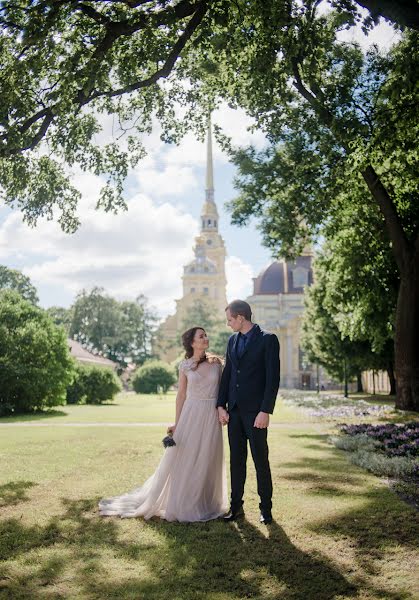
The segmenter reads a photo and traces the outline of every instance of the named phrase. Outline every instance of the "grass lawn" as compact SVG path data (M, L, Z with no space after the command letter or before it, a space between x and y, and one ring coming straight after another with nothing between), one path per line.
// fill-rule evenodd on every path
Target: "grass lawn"
M120 393L113 403L101 405L70 405L60 406L52 410L33 414L0 418L0 424L17 422L21 423L28 422L35 422L50 425L54 423L60 424L79 423L173 423L175 414L175 392L170 392L165 395L140 395L132 393ZM272 422L293 422L296 418L295 411L283 406L278 403ZM310 416L305 419L311 421Z
M258 503L253 466L250 461L245 503L246 519L238 523L177 524L137 519L100 518L95 510L99 497L117 494L136 486L154 471L163 451L160 441L165 432L162 426L132 427L123 424L172 422L175 396L147 398L120 394L115 406L68 406L57 409L63 413L36 421L50 424L46 427L31 426L33 419L18 427L0 427L0 599L13 599L218 600L260 599L311 600L358 598L397 600L419 598L419 590L415 585L419 525L416 511L399 500L380 479L349 463L345 453L326 443L333 424L279 403L270 434L270 452L274 483L274 522L269 528L258 523ZM72 426L70 423L122 423L118 426ZM62 422L67 427L54 427Z

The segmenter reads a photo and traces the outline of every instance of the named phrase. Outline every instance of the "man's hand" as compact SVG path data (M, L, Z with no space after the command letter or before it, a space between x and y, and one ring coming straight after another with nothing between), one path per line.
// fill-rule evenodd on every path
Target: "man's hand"
M229 422L229 415L227 411L222 407L221 406L217 408L218 412L218 417L220 424L224 426L225 425Z
M174 424L167 427L167 434L171 434L173 435L175 431L176 427L176 424Z
M268 427L269 425L269 413L261 412L259 412L254 422L254 427L257 428L264 429Z

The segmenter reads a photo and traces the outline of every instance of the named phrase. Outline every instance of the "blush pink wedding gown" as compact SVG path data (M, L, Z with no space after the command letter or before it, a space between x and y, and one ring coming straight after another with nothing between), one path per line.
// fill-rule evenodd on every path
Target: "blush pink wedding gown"
M194 362L190 359L182 361L179 367L187 376L187 390L186 397L174 436L176 446L167 448L154 474L141 486L123 495L101 500L99 504L100 514L104 516L118 515L122 517L143 517L147 519L156 516L168 521L191 522L207 521L218 517L225 513L228 507L226 477L223 446L222 429L218 421L216 402L222 366L217 363L202 362L197 369L193 370Z

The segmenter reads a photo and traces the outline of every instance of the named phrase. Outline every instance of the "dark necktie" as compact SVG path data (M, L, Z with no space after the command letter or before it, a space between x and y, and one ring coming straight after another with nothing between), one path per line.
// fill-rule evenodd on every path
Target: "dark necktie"
M240 334L238 342L238 349L237 347L238 353L238 357L241 358L244 353L246 346L247 340L247 336Z

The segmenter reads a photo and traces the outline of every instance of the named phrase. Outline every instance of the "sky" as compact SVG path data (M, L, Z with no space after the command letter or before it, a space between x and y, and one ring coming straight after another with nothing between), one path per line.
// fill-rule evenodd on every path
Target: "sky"
M98 176L76 171L71 180L83 194L78 210L81 225L75 234L64 234L56 222L40 220L34 229L24 223L20 211L0 206L0 264L21 270L37 288L41 306L70 306L79 291L98 286L117 299L133 299L143 293L161 318L174 312L176 299L181 298L183 266L193 258L194 237L199 233L200 213L204 200L206 148L190 134L177 146L161 143L157 128L145 141L148 154L127 177L124 195L129 209L116 215L94 209L102 183ZM232 225L224 204L238 194L233 185L235 169L213 140L215 198L220 216L219 230L225 241L227 252L226 268L228 300L247 297L252 293L254 277L272 261L271 253L262 245L256 222L250 222L244 229ZM213 114L213 121L231 136L234 144L245 145L251 143L260 149L266 144L262 132L249 133L248 128L252 123L244 112L223 106ZM357 29L340 34L345 41L357 40L364 46L373 42L385 47L395 41L394 29L383 23L367 38ZM111 128L111 123L104 120L104 136Z

